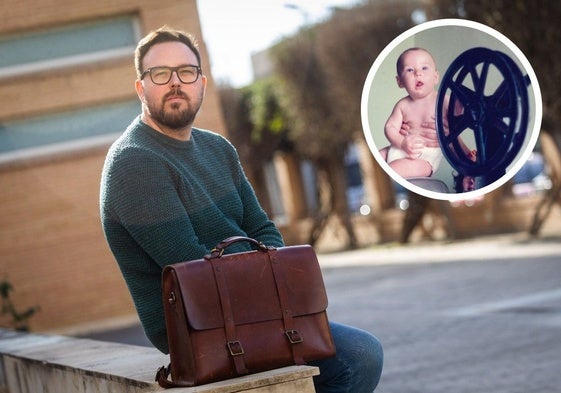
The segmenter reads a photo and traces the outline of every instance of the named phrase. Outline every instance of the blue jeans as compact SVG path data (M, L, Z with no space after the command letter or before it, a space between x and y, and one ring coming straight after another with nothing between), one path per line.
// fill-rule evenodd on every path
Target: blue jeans
M320 368L320 375L314 377L314 384L317 393L372 393L379 381L383 365L383 349L377 338L368 332L349 326L330 322L330 326L337 353L333 357L307 363Z

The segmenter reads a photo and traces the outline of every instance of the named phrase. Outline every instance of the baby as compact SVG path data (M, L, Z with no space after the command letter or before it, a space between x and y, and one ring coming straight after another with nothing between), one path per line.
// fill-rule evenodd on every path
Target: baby
M411 48L404 51L397 60L397 74L396 78L398 86L406 90L408 95L397 102L385 125L384 132L391 145L379 151L394 171L404 178L421 177L431 176L437 169L443 157L440 147L428 147L419 142L415 148L406 142L406 132L401 131L403 124L407 124L408 129L420 128L421 124L429 122L434 123L437 95L435 88L440 78L433 58L427 50L420 48Z

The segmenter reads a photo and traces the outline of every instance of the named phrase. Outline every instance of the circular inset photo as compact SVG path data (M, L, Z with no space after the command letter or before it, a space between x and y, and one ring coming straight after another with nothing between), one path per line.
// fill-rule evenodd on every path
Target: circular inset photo
M487 26L475 22L455 19L445 19L423 23L405 32L393 40L380 54L371 67L362 92L361 115L364 133L370 149L376 160L393 179L407 189L427 197L452 201L478 197L501 186L516 174L528 159L538 139L542 115L541 95L538 82L532 67L521 51L505 36Z

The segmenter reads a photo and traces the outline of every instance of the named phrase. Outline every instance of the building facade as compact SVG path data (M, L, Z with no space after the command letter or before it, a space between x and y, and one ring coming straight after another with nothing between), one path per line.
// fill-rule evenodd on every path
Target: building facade
M0 168L0 281L9 282L13 288L11 295L14 305L21 310L37 305L41 308L30 321L30 328L37 331L64 331L70 327L86 328L94 320L97 327L116 318L135 318L136 314L129 293L103 236L99 216L99 186L101 169L108 147L141 110L134 88L135 75L133 54L137 41L149 31L165 25L186 30L198 38L203 62L203 71L209 78L205 100L197 121L197 126L226 133L218 96L210 71L208 53L202 36L196 0L175 1L117 0L93 2L82 0L52 0L48 1L4 0L0 5L3 22L0 27ZM0 325L10 327L11 315L0 315Z

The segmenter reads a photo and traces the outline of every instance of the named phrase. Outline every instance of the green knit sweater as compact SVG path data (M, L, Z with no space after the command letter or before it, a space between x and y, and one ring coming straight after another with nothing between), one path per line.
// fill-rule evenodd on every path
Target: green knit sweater
M102 226L108 243L118 263L132 297L145 333L155 347L168 354L168 348L161 294L161 273L164 265L201 258L223 239L236 235L247 236L272 246L283 246L281 235L259 204L255 194L244 173L234 147L222 136L205 130L193 129L190 141L178 141L154 130L141 121L139 116L112 146L108 152L102 174L100 194L100 205ZM227 248L226 252L238 252L250 249L250 245L242 241Z

